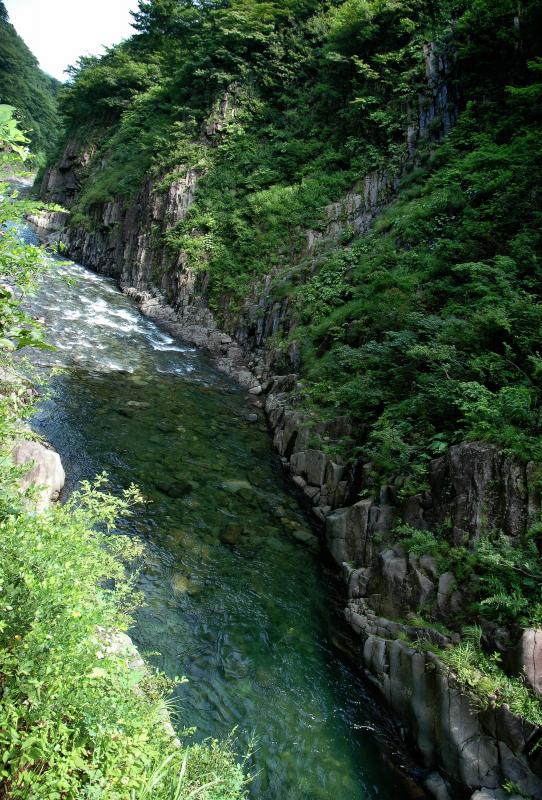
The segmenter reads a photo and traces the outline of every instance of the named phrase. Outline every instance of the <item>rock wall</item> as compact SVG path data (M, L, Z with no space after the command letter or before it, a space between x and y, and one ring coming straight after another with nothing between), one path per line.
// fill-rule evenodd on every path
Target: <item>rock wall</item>
M274 441L286 467L323 525L326 548L342 573L349 600L344 616L358 638L356 658L361 669L404 722L427 768L439 770L446 780L433 786L439 797L461 796L461 789L497 789L506 781L512 781L527 797L542 798L542 757L538 749L542 730L511 713L505 705L476 712L448 669L430 652L418 651L406 642L421 639L443 649L460 641L458 635L444 636L432 627L413 626L397 621L415 615L453 625L454 616L464 609L467 586L460 586L452 573L439 574L434 557L408 555L392 533L395 524L402 521L422 530L447 522L451 543L474 541L483 529L501 531L515 538L525 532L542 511L535 464L523 465L486 443L466 443L454 447L430 464L430 490L400 503L394 486L384 486L378 494L352 503L353 496L363 488L369 465L344 464L309 446L309 416L288 407L297 376L275 378L265 385L265 405L274 433ZM515 670L540 694L542 667L542 631L524 631L515 650ZM346 420L315 427L321 437L336 438L349 432Z

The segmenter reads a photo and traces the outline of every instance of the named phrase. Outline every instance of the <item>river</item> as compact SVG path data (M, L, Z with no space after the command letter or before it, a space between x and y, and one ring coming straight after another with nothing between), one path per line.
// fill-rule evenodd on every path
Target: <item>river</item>
M175 719L179 728L196 727L196 738L234 736L239 754L254 748L247 765L252 774L251 797L258 800L386 800L407 794L400 774L390 767L389 753L394 745L378 716L377 705L356 675L340 660L329 639L333 624L333 582L325 572L318 549L298 541L312 539L310 526L285 480L262 423L249 422L247 396L215 368L206 354L175 340L144 316L113 282L70 262L47 273L31 303L33 313L42 318L55 352L39 352L34 360L50 386L32 423L60 452L67 474L67 494L81 481L107 470L114 492L135 482L149 501L134 517L120 525L118 534L141 538L147 545L139 583L146 599L130 633L140 650L170 676L186 676L189 682L175 689ZM34 234L26 229L25 240L35 242ZM65 368L51 376L52 365Z

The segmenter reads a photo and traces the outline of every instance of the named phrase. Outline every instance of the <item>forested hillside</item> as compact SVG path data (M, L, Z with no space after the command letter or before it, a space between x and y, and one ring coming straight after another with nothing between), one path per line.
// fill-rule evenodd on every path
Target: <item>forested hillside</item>
M57 80L42 72L35 57L10 23L5 5L0 1L0 102L11 105L17 109L22 128L27 132L34 155L50 153L59 135L59 122L56 104L56 95L60 84Z
M541 457L538 431L541 397L539 354L540 162L540 2L490 2L369 0L320 3L303 0L279 3L238 0L227 3L158 0L141 4L136 19L138 34L100 59L82 59L60 101L69 136L82 140L94 155L85 168L73 210L73 221L85 224L99 204L115 197L133 198L149 173L166 187L181 169L192 168L199 175L195 200L186 218L164 234L170 253L182 253L186 266L204 275L208 304L224 322L237 314L258 278L273 273L276 299L289 301L295 322L279 332L275 345L286 351L292 342L302 342L301 363L307 401L329 415L348 414L355 422L354 442L382 476L405 475L410 489L422 483L427 460L463 438L489 439L527 458ZM326 231L325 206L341 198L358 179L379 170L390 185L400 179L399 196L368 236L359 238L344 219L340 239L326 258L319 256L316 270L304 247L304 229Z

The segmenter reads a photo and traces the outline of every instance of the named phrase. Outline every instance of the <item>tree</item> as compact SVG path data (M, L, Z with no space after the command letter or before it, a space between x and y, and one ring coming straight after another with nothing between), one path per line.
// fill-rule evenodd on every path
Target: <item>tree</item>
M51 152L57 139L59 124L55 95L59 82L42 72L34 56L9 22L4 4L0 4L0 102L15 107L22 126L27 132L35 155Z

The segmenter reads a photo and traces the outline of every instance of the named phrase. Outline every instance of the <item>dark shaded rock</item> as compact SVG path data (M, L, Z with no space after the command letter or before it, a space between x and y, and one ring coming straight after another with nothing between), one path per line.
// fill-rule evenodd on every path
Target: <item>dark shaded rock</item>
M299 529L297 530L293 530L291 535L295 540L312 549L316 551L319 547L319 541L317 536L309 531Z
M238 523L229 523L221 532L219 538L222 543L233 546L238 544L244 532L243 526Z
M165 481L160 481L155 484L157 489L166 495L174 499L180 499L190 494L193 488L190 483L178 481L169 483Z
M131 408L126 408L120 407L115 409L116 413L129 419L131 419L135 418L136 414L136 412Z
M175 424L168 422L164 421L157 424L157 429L162 432L167 433L175 433L177 429Z
M429 479L434 507L431 513L432 522L443 523L451 519L453 542L460 545L467 539L477 538L483 530L500 530L512 536L519 536L528 528L531 516L536 510L536 496L529 488L530 481L527 468L489 443L472 442L451 447L446 455L430 463Z
M382 536L390 531L393 523L394 509L388 506L379 506L370 499L361 501L350 507L338 509L327 516L325 536L329 551L339 565L344 562L348 562L358 566L363 566L369 564L374 554L374 535Z
M450 788L449 786L439 773L435 772L429 775L424 782L425 787L436 800L451 800Z

